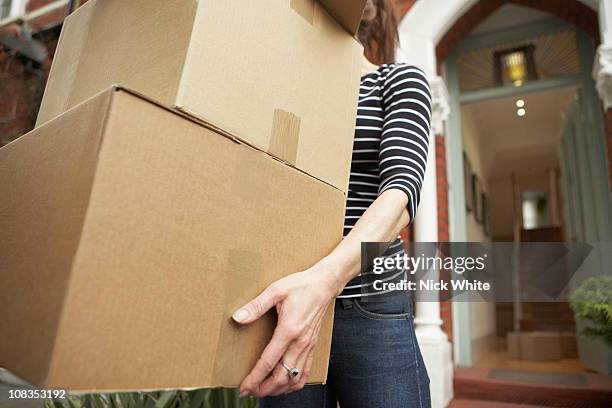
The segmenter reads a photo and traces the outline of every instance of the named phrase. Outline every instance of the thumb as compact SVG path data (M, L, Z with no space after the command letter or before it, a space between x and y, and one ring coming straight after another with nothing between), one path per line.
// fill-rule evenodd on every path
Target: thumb
M235 322L242 324L248 324L260 318L278 302L279 298L278 291L272 286L268 286L263 292L247 304L234 313L232 317Z

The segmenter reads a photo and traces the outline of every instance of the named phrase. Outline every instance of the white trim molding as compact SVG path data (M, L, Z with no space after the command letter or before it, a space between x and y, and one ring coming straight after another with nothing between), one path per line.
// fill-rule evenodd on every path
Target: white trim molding
M25 6L28 0L14 0L18 3L22 3L19 7L15 6L15 13L13 10L13 3L11 6L11 14L7 17L0 20L0 28L8 25L14 23L20 24L34 19L68 5L69 0L56 0L28 13L25 12Z
M18 16L25 13L27 0L12 0L11 2L9 16L10 17Z
M596 88L606 110L612 107L612 45L607 44L603 44L598 47L595 57L592 74L596 84Z
M443 135L445 131L445 121L450 117L450 107L448 90L442 77L437 76L430 80L430 85L432 100L432 128L435 135Z

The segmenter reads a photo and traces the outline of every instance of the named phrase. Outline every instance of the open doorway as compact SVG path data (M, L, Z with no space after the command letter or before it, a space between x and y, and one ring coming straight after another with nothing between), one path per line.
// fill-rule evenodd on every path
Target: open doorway
M560 185L561 151L563 129L578 97L575 85L553 89L462 104L461 109L462 137L466 169L471 169L472 175L465 178L467 194L473 194L472 205L467 207L467 241L502 242L506 241L535 242L561 242L566 236L562 210L563 202ZM471 305L474 367L480 367L555 372L581 372L585 370L578 361L573 314L567 302L549 303L522 303L519 317L513 303L475 303ZM560 349L546 353L536 350L517 355L508 342L509 334L516 330L527 333L538 333L543 337L558 332L562 340Z

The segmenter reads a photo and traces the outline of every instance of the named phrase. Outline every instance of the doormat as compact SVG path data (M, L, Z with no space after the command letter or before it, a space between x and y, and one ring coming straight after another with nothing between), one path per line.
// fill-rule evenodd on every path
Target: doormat
M489 374L489 378L499 380L516 381L521 382L541 384L565 385L574 386L586 386L586 380L583 375L575 373L558 373L540 372L492 369Z

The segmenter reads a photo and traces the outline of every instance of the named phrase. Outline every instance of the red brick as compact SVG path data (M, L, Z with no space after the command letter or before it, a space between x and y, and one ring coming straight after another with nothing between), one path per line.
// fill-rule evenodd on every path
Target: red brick
M479 24L499 7L505 3L511 3L532 8L552 14L582 29L594 39L596 45L600 43L599 34L597 13L587 6L583 4L578 0L480 0L465 13L455 23L445 34L437 45L436 50L438 64L441 64L452 50Z
M395 13L399 21L403 18L416 2L416 0L394 0Z
M449 230L448 185L447 180L447 171L445 141L444 136L438 135L435 137L436 157L437 183L437 197L438 207L437 211L438 219L438 241L442 242L446 242L450 241ZM447 335L450 340L452 340L452 303L448 301L441 301L440 305L441 309L442 329ZM440 275L442 280L447 281L450 277L449 271L441 271Z

